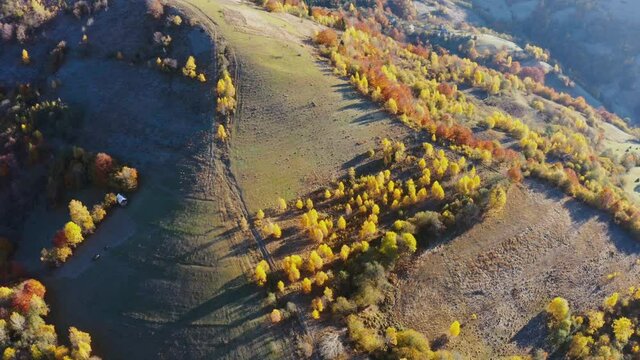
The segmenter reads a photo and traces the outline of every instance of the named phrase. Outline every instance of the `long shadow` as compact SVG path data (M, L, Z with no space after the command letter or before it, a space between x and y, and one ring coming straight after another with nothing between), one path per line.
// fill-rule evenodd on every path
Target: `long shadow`
M360 154L349 160L342 165L340 168L344 170L349 168L354 167L354 168L359 165L366 161L368 155L364 154Z
M255 289L255 285L248 283L243 276L238 276L221 287L222 291L210 299L186 312L176 321L166 324L156 335L161 337L168 336L182 328L193 326L194 322L203 318L215 312L232 303L237 308L241 308L246 304L255 304L260 301L256 298L259 294ZM250 312L245 316L222 326L229 327L233 327L256 318L261 315Z
M544 348L549 344L546 340L547 330L545 315L541 312L534 317L513 336L508 342L514 343L521 348Z
M335 90L336 91L340 93L344 101L345 100L357 100L361 97L360 96L349 83L343 83L341 84L337 84L332 86Z
M386 114L381 110L377 110L374 112L370 113L356 117L352 122L359 124L367 124L386 120L388 118ZM362 111L367 110L371 110L371 104L363 104L356 107L357 109Z
M229 229L220 234L216 235L214 239L211 240L199 245L188 251L181 254L179 254L172 258L172 261L177 262L182 262L187 259L196 254L202 252L208 248L212 246L223 238L230 236L234 236L232 235L238 231L240 227L236 226Z
M248 238L246 238L241 241L232 245L230 250L228 253L221 257L221 259L235 258L246 253L247 251L256 249L257 247L254 241Z

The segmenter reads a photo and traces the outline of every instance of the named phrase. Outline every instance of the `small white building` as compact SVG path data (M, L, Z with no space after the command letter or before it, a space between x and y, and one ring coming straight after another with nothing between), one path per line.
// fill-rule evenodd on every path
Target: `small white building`
M127 201L128 201L126 197L119 193L116 196L117 203L121 206L123 206L123 207L127 205Z

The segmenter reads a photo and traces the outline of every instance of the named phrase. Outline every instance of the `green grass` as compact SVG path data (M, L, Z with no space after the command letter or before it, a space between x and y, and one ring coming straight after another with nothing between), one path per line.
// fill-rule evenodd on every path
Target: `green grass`
M348 83L332 74L330 69L309 45L304 45L318 25L286 14L272 14L249 5L223 2L192 1L214 17L221 35L234 50L242 66L240 90L243 94L242 117L232 131L232 168L237 177L250 210L274 206L277 196L292 199L329 182L334 177L344 173L344 165L356 156L376 147L381 137L401 137L407 135L408 130L379 110L378 106L369 102L356 93ZM240 11L252 28L245 28L229 14L228 8ZM261 27L266 29L261 33L254 30Z

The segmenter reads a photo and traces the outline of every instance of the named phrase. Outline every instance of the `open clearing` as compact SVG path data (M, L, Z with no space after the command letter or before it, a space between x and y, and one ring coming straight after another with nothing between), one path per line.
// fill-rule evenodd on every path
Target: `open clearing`
M423 253L409 272L401 277L393 313L401 323L424 332L430 340L446 332L450 323L459 319L463 325L464 341L453 340L450 347L472 358L490 358L514 354L544 346L545 320L541 313L551 297L562 296L569 301L573 310L586 310L599 303L612 292L633 285L640 274L636 260L640 245L606 217L563 195L558 190L547 190L545 183L529 182L523 187L512 187L509 193L509 200L501 216L490 217L445 244L439 245ZM612 280L607 280L607 275L616 272L621 274ZM477 320L472 320L472 314L477 314Z

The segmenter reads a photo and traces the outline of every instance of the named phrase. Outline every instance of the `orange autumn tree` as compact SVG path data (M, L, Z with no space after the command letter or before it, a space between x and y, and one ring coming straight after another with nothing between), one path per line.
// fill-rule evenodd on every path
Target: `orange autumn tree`
M338 43L338 39L336 31L328 28L323 30L319 32L318 33L315 38L315 41L319 44L330 46L336 46Z

